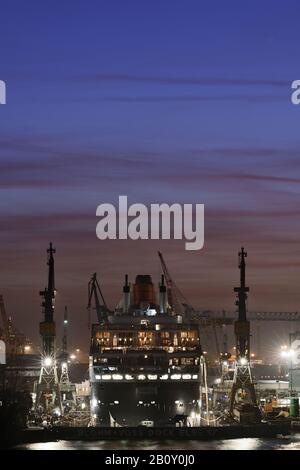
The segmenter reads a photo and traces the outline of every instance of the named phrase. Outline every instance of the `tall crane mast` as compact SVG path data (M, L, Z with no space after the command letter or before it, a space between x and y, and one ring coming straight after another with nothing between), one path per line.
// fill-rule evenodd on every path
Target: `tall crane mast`
M54 319L55 297L56 292L55 288L54 257L55 250L51 242L47 251L48 257L47 261L48 271L48 283L46 288L42 291L39 292L43 299L42 303L44 319L40 324L40 332L42 340L41 367L38 385L37 388L36 405L36 409L41 405L48 410L51 404L53 407L56 401L62 413L63 411L61 401L57 370L55 340L56 336L56 332ZM49 395L51 398L49 401ZM43 403L43 398L45 399Z
M236 354L238 359L246 358L249 362L250 354L250 323L246 317L246 309L247 311L246 303L248 295L247 294L249 291L249 287L246 287L245 275L246 271L246 267L245 258L248 256L243 247L239 253L240 286L233 289L237 293L237 297L236 304L238 308L238 321L235 322L236 346L237 347Z
M63 328L62 347L61 362L61 366L60 387L60 391L65 392L68 388L70 384L68 366L68 358L67 341L68 319L68 314L67 307L66 305L64 311ZM62 398L64 394L62 393Z
M230 413L233 414L234 407L238 404L237 394L240 390L242 397L242 402L250 402L253 406L257 407L257 402L255 390L250 367L250 323L247 319L247 308L246 303L249 289L246 285L246 263L245 261L247 254L242 246L239 255L240 286L233 289L237 296L236 304L238 308L238 319L234 324L234 328L236 339L236 358L233 382L230 403Z
M68 354L67 345L67 339L68 321L68 313L67 306L65 306L64 312L63 329L62 348L62 352L64 359L67 359Z
M75 384L70 382L69 373L69 369L68 360L69 356L68 351L67 336L67 332L69 323L68 318L68 310L66 305L64 310L63 329L62 347L61 362L61 371L59 385L61 396L62 403L65 404L72 405L73 408L76 404L76 389Z
M44 316L44 321L40 323L40 333L42 338L43 348L43 354L46 356L51 356L54 354L55 338L56 333L55 328L54 316L55 300L55 296L56 292L55 287L54 260L54 256L53 256L56 251L50 242L49 248L47 249L48 257L47 263L48 267L48 286L42 291L40 291L40 295L43 299L42 304Z

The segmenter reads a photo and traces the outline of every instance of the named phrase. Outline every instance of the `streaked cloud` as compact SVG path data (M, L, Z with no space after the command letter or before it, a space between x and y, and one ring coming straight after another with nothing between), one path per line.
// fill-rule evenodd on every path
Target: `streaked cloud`
M83 80L95 81L118 82L153 83L151 84L168 85L174 85L217 86L229 86L233 87L240 86L255 86L278 87L289 87L290 85L287 80L261 79L236 78L218 77L186 77L146 75L138 75L122 73L98 73L89 75L88 74L77 77Z

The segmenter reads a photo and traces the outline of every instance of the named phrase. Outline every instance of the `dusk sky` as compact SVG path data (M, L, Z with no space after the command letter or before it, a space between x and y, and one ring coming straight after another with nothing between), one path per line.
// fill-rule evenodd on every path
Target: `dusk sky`
M125 272L133 281L136 274L150 273L157 284L160 273L157 250L162 250L175 281L195 307L234 310L233 286L238 283L237 255L241 244L248 250L247 280L250 287L249 310L295 311L300 309L300 107L291 104L291 82L299 78L299 31L300 5L298 1L274 1L262 7L262 1L124 1L1 1L0 77L7 85L7 104L0 107L0 290L17 327L37 342L38 324L42 317L38 292L46 286L46 249L50 240L56 248L57 321L60 327L64 305L69 305L72 344L87 349L87 285L90 275L96 270L108 304L112 307L119 301ZM116 203L120 194L128 195L129 203L205 203L205 245L202 251L184 251L184 241L101 241L96 238L96 207L103 202Z

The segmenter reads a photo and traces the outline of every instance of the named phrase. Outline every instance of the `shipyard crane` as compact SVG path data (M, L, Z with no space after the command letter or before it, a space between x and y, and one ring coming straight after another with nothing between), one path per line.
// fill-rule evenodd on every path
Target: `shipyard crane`
M62 349L61 362L60 388L62 402L64 403L70 404L75 407L76 403L76 391L75 384L71 383L69 377L68 356L69 358L68 352L67 341L68 319L68 313L67 306L65 306L64 314L63 327Z
M47 252L48 280L47 287L39 293L42 298L43 320L40 324L40 333L42 341L41 362L41 368L37 387L35 409L38 410L40 406L44 407L47 411L57 403L61 413L63 413L57 369L56 332L56 327L54 319L56 289L55 288L55 279L54 256L56 251L53 247L51 241Z
M64 359L68 359L68 354L67 339L68 321L68 313L67 306L65 306L64 312L63 329L62 348L62 354Z
M29 345L29 341L26 338L24 334L19 332L17 328L14 325L10 316L7 316L4 300L2 295L0 295L0 308L3 327L0 333L0 337L5 341L8 355L24 354L26 345Z
M223 311L203 310L193 308L176 285L172 278L166 265L165 261L161 252L158 252L161 265L167 285L167 291L168 303L173 310L176 310L176 304L181 312L183 311L189 315L191 319L199 321L201 327L219 327L223 327L226 325L233 325L236 318L235 312L222 310ZM280 312L250 311L247 315L249 320L257 322L275 321L290 322L300 322L300 311L288 312Z
M62 385L68 386L70 382L69 379L68 362L69 354L68 356L67 344L67 340L68 318L68 314L67 307L66 305L64 311L63 330L62 347L61 362L61 366L60 387L62 393L65 390L62 390Z
M210 344L214 342L216 354L216 357L226 361L230 357L230 353L228 350L227 326L233 326L236 319L236 313L229 311L196 310L196 309L189 314L192 321L197 321L202 329L205 329L206 333L206 343ZM287 324L292 323L296 324L300 322L300 312L257 312L251 311L246 313L248 320L250 320L252 324L261 325L264 323L273 322L282 322ZM222 339L223 347L220 352L220 329L224 330ZM211 331L213 334L213 338L210 334ZM259 353L259 346L256 352Z
M234 327L236 339L236 357L234 374L230 400L230 413L233 417L235 407L236 407L240 404L250 403L252 406L251 410L259 422L260 414L257 404L256 394L250 366L250 323L247 317L247 308L246 306L249 289L246 285L246 261L247 253L242 246L240 253L239 254L240 285L234 288L237 297L236 304L238 308L238 318L235 322ZM238 392L242 392L240 394L241 397L239 402L238 398ZM241 414L243 412L239 409L238 413Z
M87 308L89 312L89 327L90 329L91 317L91 312L92 300L94 297L94 303L98 321L99 325L100 324L106 323L108 319L108 314L111 313L107 305L103 295L99 284L97 278L97 273L94 273L91 278L88 284L88 303ZM102 304L100 301L101 298Z
M158 252L161 265L165 278L167 286L167 296L169 307L172 312L176 312L183 313L188 316L191 320L196 320L202 328L207 328L213 332L213 340L218 358L230 357L230 354L227 350L227 340L226 325L233 325L236 319L236 315L235 312L229 312L224 310L220 311L202 310L194 309L184 296L176 285L171 276L168 269L163 256L161 252ZM300 322L300 312L248 312L248 319L257 322L277 321L290 322ZM223 342L223 351L221 351L218 336L218 329L221 327L224 333Z
M9 323L8 318L6 312L3 296L1 294L0 296L0 307L1 315L3 326L3 336L7 338L9 337Z
M160 261L162 270L165 278L167 289L167 297L169 306L172 312L181 314L190 313L194 311L194 309L179 289L173 280L170 274L162 254L159 250L158 254Z
M209 316L209 318L205 317L203 322L198 314L176 285L171 276L167 267L164 259L162 253L158 251L159 258L161 263L162 271L163 271L167 286L167 295L168 303L172 311L183 313L191 318L197 319L201 326L211 326L213 335L213 340L215 344L217 356L219 358L221 357L221 353L220 348L217 331L219 324L218 318L214 318ZM222 326L224 322L222 317Z

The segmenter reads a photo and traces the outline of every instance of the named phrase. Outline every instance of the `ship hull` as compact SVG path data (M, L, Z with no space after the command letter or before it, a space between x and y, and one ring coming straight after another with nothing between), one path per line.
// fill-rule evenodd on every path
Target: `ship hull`
M104 384L94 383L92 387L92 404L94 416L97 417L97 424L101 426L137 426L141 425L158 426L182 424L187 424L188 417L194 412L194 414L199 412L199 382L173 383L158 383L148 384L142 384L132 383Z

